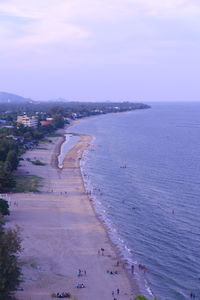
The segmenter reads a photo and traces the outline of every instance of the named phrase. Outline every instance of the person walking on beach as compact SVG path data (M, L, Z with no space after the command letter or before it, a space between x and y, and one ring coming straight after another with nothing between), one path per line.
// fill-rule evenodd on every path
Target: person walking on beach
M120 291L118 287L117 292L117 294L118 296Z
M105 252L104 248L101 248L102 256L104 255L104 250Z
M112 295L114 298L114 291L112 291Z
M134 274L134 265L132 263L131 268L131 273Z

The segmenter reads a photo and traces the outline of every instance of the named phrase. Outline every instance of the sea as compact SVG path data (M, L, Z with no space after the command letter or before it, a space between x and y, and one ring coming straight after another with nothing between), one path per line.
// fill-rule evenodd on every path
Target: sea
M93 140L82 161L82 169L87 190L91 191L94 205L102 220L106 225L111 239L119 250L121 254L128 262L127 269L134 263L135 269L134 278L138 283L142 293L152 300L154 294L158 299L175 300L190 299L190 293L195 294L196 299L200 299L200 103L151 103L151 109L138 110L122 113L108 114L88 119L69 128L70 132L87 134L93 136ZM145 274L138 266L140 264L148 269Z

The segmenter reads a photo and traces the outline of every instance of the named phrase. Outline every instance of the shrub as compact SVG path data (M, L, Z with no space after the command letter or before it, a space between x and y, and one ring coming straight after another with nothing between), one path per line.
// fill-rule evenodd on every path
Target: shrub
M21 281L21 268L20 268L18 255L21 250L21 240L19 234L19 229L14 230L8 229L4 230L3 226L0 226L0 299L8 300L15 299L14 294L13 296L14 291L18 288Z
M35 160L30 162L32 162L32 164L39 166L43 166L47 165L39 160Z
M1 198L0 201L0 214L4 215L2 216L9 215L10 214L9 210L9 206L7 201L6 200Z

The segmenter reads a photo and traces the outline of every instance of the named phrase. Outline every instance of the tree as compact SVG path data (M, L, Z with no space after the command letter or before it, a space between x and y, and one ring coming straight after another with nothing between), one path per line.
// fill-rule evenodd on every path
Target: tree
M11 229L5 230L4 229L1 221L0 224L0 278L0 300L7 299L5 300L15 299L13 293L19 285L21 281L21 268L20 268L18 256L21 250L21 240L18 229L12 230Z
M12 171L16 169L17 169L18 163L19 162L18 157L18 153L16 151L12 150L10 150L7 155L6 160L7 161L10 163L11 169L10 171Z
M2 192L6 192L10 190L11 188L15 187L15 183L16 184L13 178L12 174L11 174L4 169L4 164L2 163L0 163L0 193Z
M61 114L62 115L64 111L64 107L62 106L57 105L52 107L49 109L49 110L51 114Z
M55 114L53 117L53 122L52 122L56 129L57 128L63 128L64 126L64 120L62 116L58 114Z
M9 206L7 201L4 199L0 198L0 214L4 215L2 216L9 215L10 214L9 210Z

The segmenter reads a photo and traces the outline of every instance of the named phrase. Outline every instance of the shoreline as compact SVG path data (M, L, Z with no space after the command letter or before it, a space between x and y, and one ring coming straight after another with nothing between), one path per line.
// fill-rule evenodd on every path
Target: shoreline
M91 194L88 194L86 184L87 186L87 183L84 176L83 169L81 165L84 156L86 151L92 146L91 143L93 139L94 141L94 137L86 134L73 133L72 131L68 132L69 128L73 127L72 126L84 121L86 119L83 119L75 121L69 126L65 128L65 133L71 135L80 137L80 141L79 141L74 145L75 147L77 143L81 142L81 138L84 137L87 139L87 145L83 150L80 155L78 161L78 166L81 178L82 178L82 184L86 193L90 204L94 214L99 222L103 228L113 250L116 253L117 259L123 266L123 268L130 283L131 288L135 291L135 295L140 294L141 292L139 288L138 284L136 280L131 273L131 269L126 268L129 263L128 263L126 258L124 257L122 252L117 246L117 245L112 239L109 232L110 230L108 226L104 220L102 219L102 215L98 212ZM61 171L65 168L64 161L65 163L65 158L63 161L63 168L60 168L56 167ZM59 144L59 148L61 151L62 144L66 141L64 140ZM73 146L72 149L68 151L65 157L67 161L67 156L70 151L73 151ZM58 157L60 153L57 154L57 160L58 162ZM89 119L88 117L86 120Z
M51 138L52 143L45 144L45 149L36 149L25 153L19 172L24 172L28 169L30 174L39 174L44 180L44 185L41 190L41 193L23 193L13 194L11 198L12 204L10 208L11 212L8 222L8 226L13 227L17 225L21 228L22 246L24 250L21 256L23 276L24 282L21 284L25 291L19 291L15 294L19 300L25 300L29 299L36 300L45 300L52 299L51 292L69 292L79 300L86 300L90 299L103 300L101 299L110 300L114 291L116 299L129 300L133 300L136 291L132 289L131 283L124 269L121 265L117 267L118 256L105 228L95 212L92 204L85 190L80 167L80 160L85 150L89 145L89 141L87 135L81 135L81 138L66 155L63 169L53 168L52 163L55 165L56 157L63 141L63 137ZM31 159L35 157L46 163L46 166L36 166L27 161L27 156ZM87 270L87 275L80 278L76 277L78 269ZM76 285L83 282L86 287L85 289L77 289ZM117 275L109 275L106 270L117 271ZM101 248L105 249L104 255L98 255ZM115 294L118 287L120 291L120 295Z
M117 261L119 261L121 265L122 263L122 268L124 269L125 275L128 279L132 290L134 290L134 296L141 293L140 292L136 280L133 279L133 277L126 267L127 263L127 261L123 258L123 254L121 253L120 249L117 248L117 246L112 240L109 234L109 229L106 223L103 221L101 216L96 209L91 195L88 194L85 184L83 172L81 165L81 161L82 161L86 151L91 147L91 143L94 138L95 137L85 134L74 133L70 131L69 134L67 131L70 127L76 124L84 121L84 119L82 120L77 120L77 123L76 121L68 127L66 129L66 133L71 135L80 137L80 141L76 142L76 143L73 148L69 151L68 151L63 162L63 168L59 170L61 170L66 168L65 163L65 159L67 162L68 158L68 155L70 151L73 151L73 149L77 144L82 142L82 138L84 138L87 140L87 144L83 150L82 149L81 155L79 152L78 163L78 167L81 179L82 179L82 184L88 199L89 203L96 218L102 227L105 232L105 234L112 248L116 255ZM60 146L60 150L62 146L62 145L64 141L63 141Z
M135 292L135 295L142 295L148 298L149 299L153 299L155 296L149 285L147 278L143 277L141 274L137 273L138 278L136 280L135 276L136 274L134 271L134 277L131 273L131 267L132 263L125 256L122 248L118 247L118 244L112 238L112 230L104 219L102 213L98 212L98 208L95 205L95 200L93 196L91 195L91 191L89 190L90 196L88 193L88 196L91 206L96 217L105 231L105 233L113 249L117 256L119 261L122 262L124 270L132 288ZM69 132L68 133L69 128L86 120L95 118L98 116L93 116L78 120L74 120L72 124L71 124L65 129L67 134L70 134L74 136L78 136L81 137L81 135L87 136L91 138L91 141L95 139L95 137L94 136L90 136L86 134L73 133L73 130ZM84 171L83 167L81 165L82 161L84 158L85 153L92 145L90 141L90 145L83 151L79 166L84 188L86 192L88 191L87 186L87 178L85 181ZM134 268L136 269L138 264L134 264ZM87 155L88 157L88 152Z

